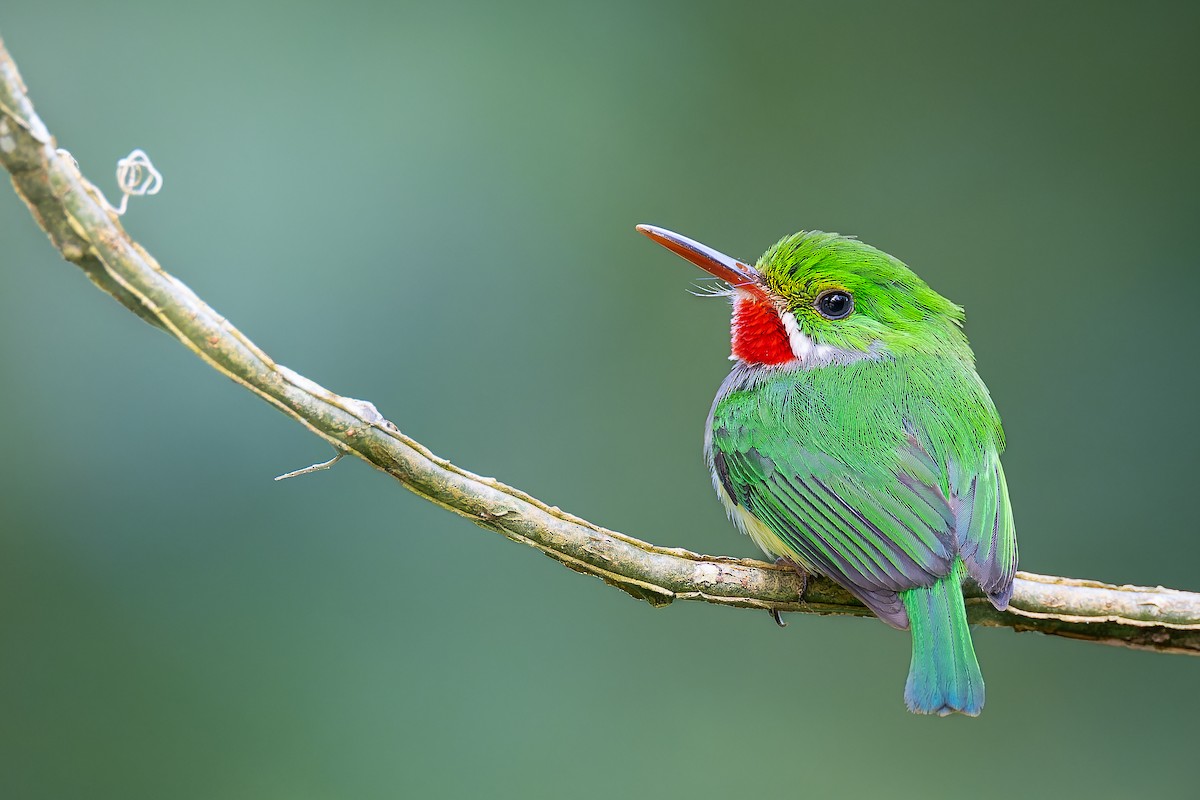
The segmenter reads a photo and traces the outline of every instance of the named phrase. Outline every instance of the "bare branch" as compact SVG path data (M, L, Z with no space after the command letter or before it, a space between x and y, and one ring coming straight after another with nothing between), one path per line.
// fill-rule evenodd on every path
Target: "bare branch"
M54 140L35 113L15 65L0 40L0 162L11 173L14 187L65 259L77 265L98 286L139 317L172 335L209 365L327 440L339 452L351 453L391 475L415 493L482 526L538 550L576 571L594 576L658 607L680 599L763 610L868 616L869 612L836 584L814 575L800 599L801 580L793 570L756 561L704 556L680 549L659 547L584 521L491 478L479 477L436 456L385 420L370 403L343 397L278 364L161 266L125 232L115 211ZM1159 651L1200 655L1200 595L1156 587L1114 586L1088 581L1019 573L1010 611L997 613L978 592L968 593L968 611L973 622Z

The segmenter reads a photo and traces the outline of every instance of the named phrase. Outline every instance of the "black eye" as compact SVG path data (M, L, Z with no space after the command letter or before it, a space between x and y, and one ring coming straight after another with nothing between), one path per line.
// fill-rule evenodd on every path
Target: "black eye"
M817 297L815 304L816 310L824 317L831 320L838 320L846 318L853 312L854 306L853 298L848 292L841 290L828 290Z

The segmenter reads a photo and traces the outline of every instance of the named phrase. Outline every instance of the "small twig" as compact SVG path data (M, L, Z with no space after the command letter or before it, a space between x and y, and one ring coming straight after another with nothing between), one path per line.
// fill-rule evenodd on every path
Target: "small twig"
M477 476L440 458L404 434L366 402L343 397L278 364L174 277L129 237L96 188L82 176L73 160L57 153L54 140L35 113L16 68L0 40L0 162L13 175L13 185L58 250L97 285L143 319L169 333L208 364L344 452L350 452L391 475L414 492L489 529L534 548L577 571L594 576L658 607L684 599L760 610L868 616L870 612L830 580L813 575L806 583L787 565L698 555L685 550L657 546L577 518L498 481ZM967 592L969 618L977 624L996 625L1142 649L1200 655L1200 595L1157 587L1115 586L1088 581L1019 572L1009 611L997 612L977 590Z
M342 459L345 455L345 451L339 451L334 457L326 461L311 465L307 467L290 472L277 476L273 480L276 482L316 472L330 469L334 465Z

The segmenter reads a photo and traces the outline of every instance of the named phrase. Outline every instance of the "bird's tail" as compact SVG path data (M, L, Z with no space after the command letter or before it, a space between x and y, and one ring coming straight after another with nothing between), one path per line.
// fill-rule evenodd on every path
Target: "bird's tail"
M909 710L915 713L944 716L956 711L973 717L979 714L984 704L984 683L974 651L966 617L961 585L964 569L963 561L956 559L952 571L931 586L908 590L900 593L910 621L912 641L912 659L905 691L905 700Z

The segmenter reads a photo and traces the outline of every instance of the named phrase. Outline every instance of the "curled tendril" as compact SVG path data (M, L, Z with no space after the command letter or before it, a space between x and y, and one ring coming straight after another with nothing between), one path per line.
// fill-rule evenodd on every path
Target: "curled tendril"
M161 174L153 165L146 153L140 149L135 149L126 157L119 160L117 164L116 176L118 185L122 193L122 198L119 206L114 209L119 216L126 212L129 196L155 195L162 189L163 179Z

